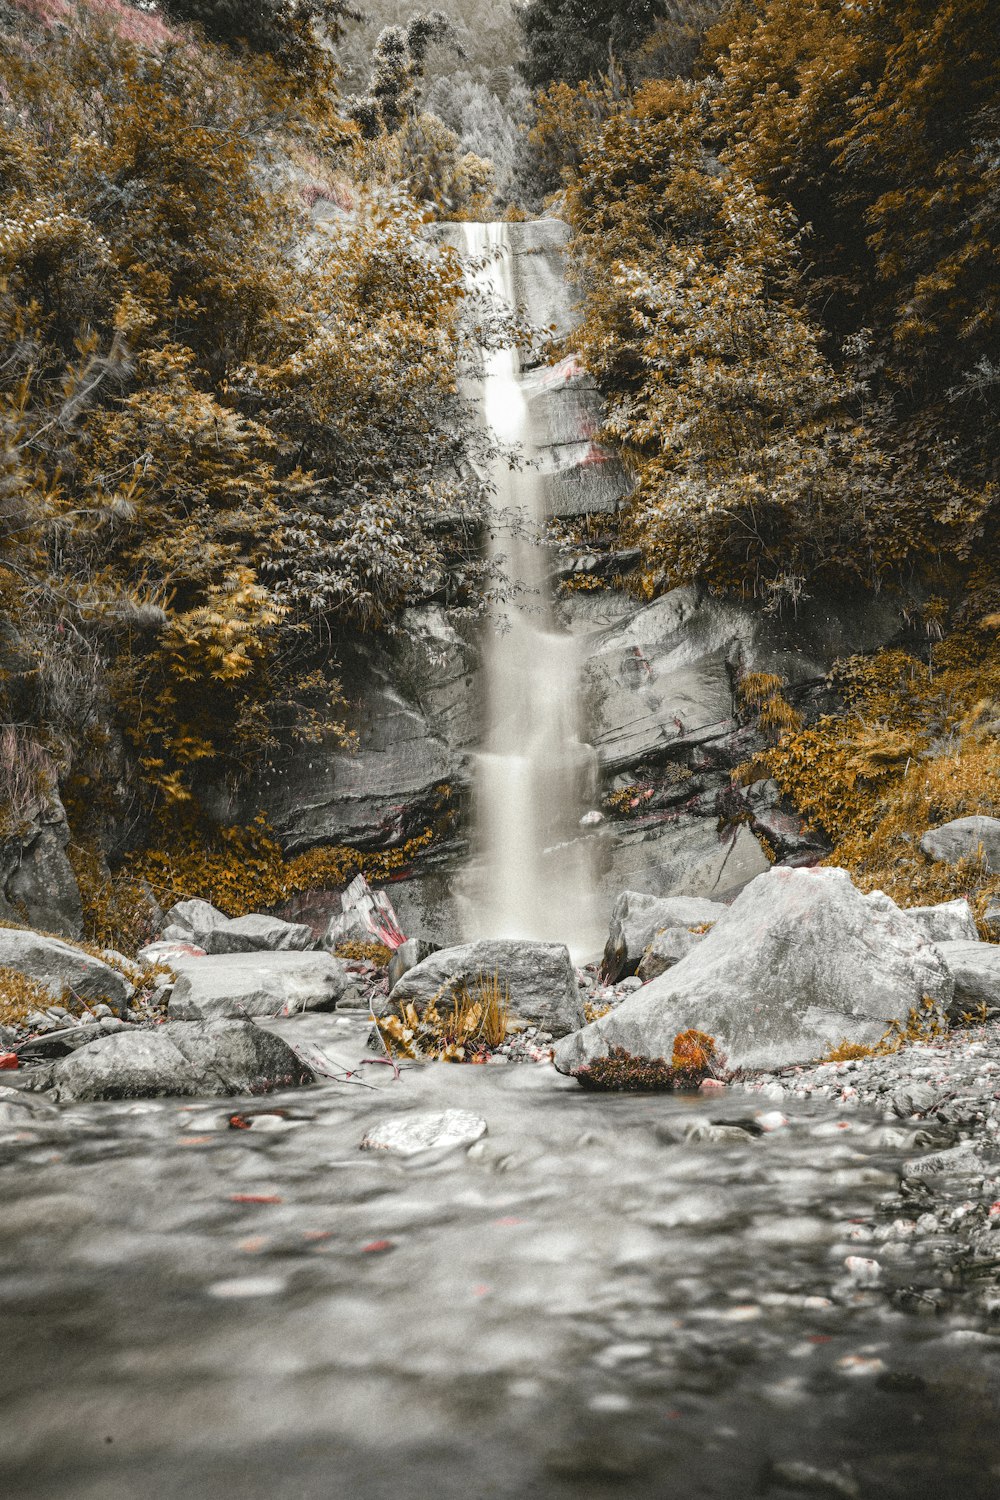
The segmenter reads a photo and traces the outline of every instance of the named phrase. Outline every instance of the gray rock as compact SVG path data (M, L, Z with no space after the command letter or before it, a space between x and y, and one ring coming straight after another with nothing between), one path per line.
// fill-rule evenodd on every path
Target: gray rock
M372 1151L385 1151L407 1157L430 1151L443 1152L470 1145L487 1133L486 1120L460 1109L440 1112L420 1111L392 1117L381 1122L365 1135L360 1149Z
M12 1130L16 1132L37 1123L51 1122L58 1119L60 1111L52 1101L39 1094L12 1087L0 1087L0 1131Z
M356 750L347 750L334 738L295 747L278 758L254 793L254 800L262 806L288 852L300 852L321 843L344 844L360 848L383 848L400 844L426 824L437 808L437 786L461 779L457 756L434 734L423 713L394 686L384 663L376 676L374 664L360 690L363 694L349 726L359 735Z
M8 871L2 885L6 902L18 916L34 926L70 938L82 937L83 925L81 900L76 878L66 854L69 835L61 802L55 797L50 807L38 814L34 826L21 841L13 857L6 861Z
M1000 945L981 942L977 939L939 942L938 947L954 979L954 995L950 1013L956 1019L964 1013L976 1013L983 1007L988 1014L1000 1012Z
M905 1163L903 1167L903 1174L906 1178L941 1175L981 1175L985 1169L985 1163L972 1142L963 1142L958 1145Z
M735 897L743 887L772 866L751 830L742 824L719 834L716 818L688 817L632 827L620 824L604 841L605 867L600 878L600 888L611 909L622 890L645 891L660 897L701 897L723 903Z
M55 1030L20 1045L19 1052L22 1057L51 1058L61 1056L93 1043L108 1034L124 1027L128 1023L116 1017L109 1017L82 1024Z
M491 980L495 973L507 988L511 1014L537 1024L553 1035L561 1036L579 1026L583 1019L583 1007L568 950L563 944L510 940L488 940L439 950L407 972L396 985L390 998L382 1002L380 1013L385 1015L402 1003L412 1003L420 1014L431 999L446 986L465 982L473 991L480 976Z
M126 1030L99 1040L52 1065L49 1077L52 1094L59 1102L170 1096L257 1094L313 1082L313 1073L283 1040L247 1021L223 1020L204 1023L171 1022L151 1030Z
M321 948L332 954L339 945L350 942L363 943L371 943L375 941L374 936L365 924L361 914L355 907L347 911L337 910L331 915L320 942Z
M165 923L161 936L161 941L193 944L207 951L205 940L214 929L226 923L229 919L209 902L198 899L190 899L175 904L165 915Z
M694 933L685 928L674 927L657 934L645 951L637 969L637 976L644 984L660 976L689 954L705 935Z
M161 940L145 946L138 951L137 958L141 963L152 964L161 964L174 968L179 962L205 956L206 950L192 942Z
M427 940L418 938L410 938L393 952L388 969L388 983L390 994L394 987L405 974L439 949L437 945Z
M930 1110L946 1090L941 1087L935 1088L928 1084L914 1082L907 1085L892 1095L891 1106L893 1111L899 1118L908 1118L916 1114L924 1115Z
M974 915L968 902L962 898L930 906L905 908L907 916L916 923L930 940L936 942L956 941L979 942L979 936Z
M588 639L584 683L595 728L592 738L604 768L614 771L661 753L725 738L735 729L736 711L732 687L736 670L772 672L785 678L792 689L823 679L837 657L882 645L900 630L899 610L886 600L848 595L813 600L786 620L765 614L761 608L685 586L674 590Z
M994 942L1000 942L1000 902L992 901L987 906L982 919L983 924L986 928L989 939Z
M904 1021L929 996L933 1015L940 1018L953 998L954 983L939 951L883 892L861 895L843 869L778 869L754 880L690 955L612 1012L562 1042L556 1052L556 1067L567 1073L619 1046L634 1055L671 1056L674 1035L691 1027L712 1034L733 1068L764 1068L811 1060L844 1039L867 1046L877 1043L893 1021Z
M108 1003L115 1011L122 1010L134 993L132 985L117 971L101 960L67 942L26 929L0 928L0 966L16 969L46 989L57 1004L67 998Z
M679 931L690 936L688 928L714 923L729 910L725 904L700 897L682 896L660 897L629 889L621 894L613 909L602 969L611 983L636 972L644 954L657 935ZM662 965L661 971L684 955L679 951L675 958Z
M935 862L955 863L964 858L975 856L981 845L987 868L993 872L1000 872L1000 819L979 815L956 819L927 831L920 840L920 849Z
M273 1016L311 1010L331 1010L354 993L354 984L344 961L323 953L280 952L205 956L178 965L179 977L171 995L167 1012L172 1019L195 1020L242 1016Z
M227 920L214 926L205 933L203 945L208 955L290 951L301 952L313 947L312 929L307 925L287 922L276 917L260 914L252 914Z

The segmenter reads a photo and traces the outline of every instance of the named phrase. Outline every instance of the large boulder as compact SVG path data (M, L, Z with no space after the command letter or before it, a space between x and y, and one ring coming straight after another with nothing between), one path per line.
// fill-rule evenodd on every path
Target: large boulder
M603 1018L564 1040L556 1051L556 1066L567 1074L618 1046L633 1055L671 1056L674 1035L692 1027L711 1034L734 1068L768 1068L812 1060L843 1040L862 1045L876 1045L893 1022L906 1022L912 1009L941 1018L952 1001L955 983L938 949L898 907L880 891L863 896L843 869L774 869L752 882L689 956Z
M283 1040L247 1021L223 1020L203 1024L169 1023L151 1030L128 1029L102 1038L54 1064L45 1079L60 1102L167 1096L258 1094L313 1082L313 1073Z
M122 974L108 964L70 943L27 929L0 927L0 968L13 968L45 988L56 1003L64 1003L67 998L107 1004L114 1010L121 1010L134 994L133 986Z
M729 910L725 904L701 897L683 896L659 897L638 891L625 891L620 895L613 908L603 962L605 977L612 983L636 973L645 952L658 934L678 931L691 935L689 929L714 923ZM684 955L678 951L675 961Z
M960 1018L965 1014L987 1013L994 1014L1000 1011L1000 945L977 940L939 941L938 947L954 979L954 995L951 1010L953 1017Z
M309 1010L331 1010L354 993L354 983L345 962L324 953L282 952L222 955L172 960L179 975L167 1008L172 1019L193 1020L245 1016L273 1016Z
M405 973L380 1008L382 1015L394 1012L399 1004L413 1004L419 1015L440 991L465 983L473 992L480 977L491 981L494 975L507 990L511 1015L536 1024L556 1036L562 1036L579 1026L583 1019L583 1006L568 950L563 944L514 940L486 940L437 951Z
M162 941L193 944L208 952L206 941L210 933L231 919L209 902L199 899L189 899L177 903L166 912L161 937Z
M314 946L312 928L306 924L289 922L277 917L258 913L231 919L205 900L192 899L177 903L166 913L161 942L192 945L211 955L287 951L303 951Z
M205 934L204 949L209 955L272 952L301 952L314 947L312 928L305 924L288 922L276 917L262 914L252 914L229 920L215 926Z
M979 942L979 935L974 915L968 901L961 899L928 906L906 908L906 915L914 921L931 941L939 943L950 942Z
M981 815L974 815L953 820L925 832L920 842L920 848L932 861L953 864L964 858L975 856L981 847L987 867L991 872L1000 872L1000 819Z

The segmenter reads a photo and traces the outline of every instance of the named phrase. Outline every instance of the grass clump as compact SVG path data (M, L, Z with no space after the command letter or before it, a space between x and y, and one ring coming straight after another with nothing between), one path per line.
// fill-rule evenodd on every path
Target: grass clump
M722 1061L714 1039L703 1032L691 1028L675 1036L671 1060L632 1054L622 1047L612 1047L606 1057L595 1059L572 1074L583 1087L591 1091L620 1092L672 1092L698 1088L706 1076L715 1076Z
M23 1025L31 1012L39 1010L45 1012L50 1005L66 1002L56 999L45 986L31 979L19 970L8 966L0 966L0 1024L11 1026Z
M479 974L472 988L464 980L444 987L419 1015L413 1003L400 1002L397 1015L381 1018L377 1023L383 1041L390 1055L457 1062L484 1062L505 1040L510 1023L509 991L495 970L492 975Z
M850 1042L844 1037L839 1044L831 1047L822 1060L826 1062L842 1062L895 1055L908 1043L925 1043L938 1039L948 1031L948 1025L941 1015L936 1002L929 996L925 996L918 1007L911 1007L905 1022L893 1019L880 1041L870 1046Z

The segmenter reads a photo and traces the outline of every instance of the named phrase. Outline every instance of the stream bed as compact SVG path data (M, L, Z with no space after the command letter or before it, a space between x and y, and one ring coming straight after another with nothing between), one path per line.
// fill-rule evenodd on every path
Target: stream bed
M630 1496L682 1500L827 1494L871 1500L976 1499L1000 1494L1000 1327L972 1304L903 1311L898 1290L934 1279L933 1260L948 1248L918 1243L898 1204L901 1165L922 1150L917 1121L889 1127L879 1114L812 1099L781 1103L788 1122L742 1138L723 1125L775 1123L767 1099L735 1088L685 1097L588 1095L548 1066L408 1066L399 1078L376 1062L360 1069L361 1082L334 1082L252 1101L145 1101L80 1105L0 1141L0 1284L4 1356L0 1493L22 1500L347 1500ZM488 1132L469 1149L406 1158L358 1149L368 1129L406 1111L456 1108L482 1116ZM353 1066L366 1054L361 1019L312 1016L274 1024L290 1040L321 1046L332 1065ZM873 1228L881 1271L866 1272Z

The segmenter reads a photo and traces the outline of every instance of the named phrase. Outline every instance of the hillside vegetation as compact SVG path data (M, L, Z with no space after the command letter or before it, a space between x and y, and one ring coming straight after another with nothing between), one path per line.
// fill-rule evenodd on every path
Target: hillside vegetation
M761 769L770 770L836 845L833 858L898 894L931 894L913 839L930 823L968 812L1000 810L1000 491L997 486L1000 401L1000 59L989 0L879 0L862 7L831 0L737 0L728 6L661 6L629 58L573 75L559 62L539 100L532 140L535 160L573 226L586 310L580 350L609 400L604 439L621 451L635 480L622 531L643 557L635 587L647 597L692 578L785 612L828 589L892 590L905 616L924 623L927 650L847 665L838 677L845 713L784 737ZM527 10L540 20L618 9L533 0ZM692 19L702 22L700 49L689 49Z
M1000 69L991 0L642 0L534 0L418 11L392 0L160 0L0 0L0 426L1 799L8 839L60 788L89 886L110 891L106 856L177 881L176 851L188 849L184 893L215 889L234 852L278 900L288 873L266 829L215 830L206 813L294 736L348 736L337 666L363 636L390 630L411 601L478 611L498 584L483 556L482 444L458 391L465 350L458 260L425 231L428 220L557 212L570 220L584 319L573 345L608 401L603 441L622 455L634 488L607 541L641 557L627 584L643 599L690 580L787 614L828 590L889 591L927 644L837 669L840 712L805 727L771 695L772 751L745 774L775 776L862 879L901 893L928 885L913 841L923 826L966 811L1000 811L1000 503L997 430L1000 399ZM350 851L334 851L327 875L353 870ZM959 872L980 897L990 883Z

